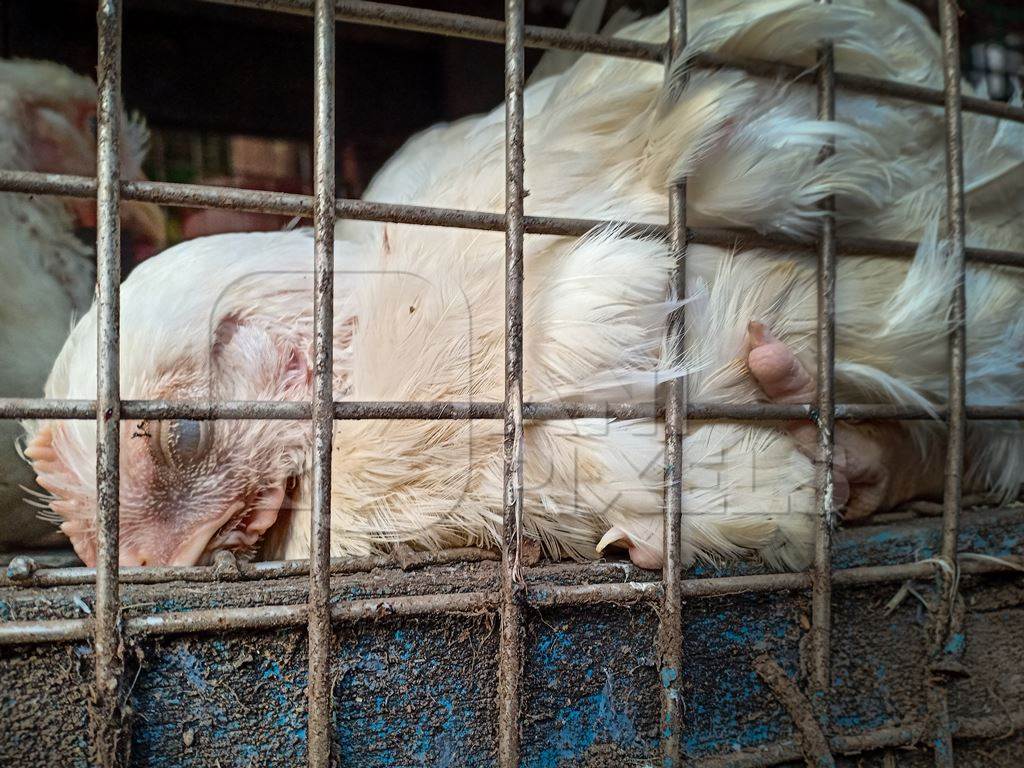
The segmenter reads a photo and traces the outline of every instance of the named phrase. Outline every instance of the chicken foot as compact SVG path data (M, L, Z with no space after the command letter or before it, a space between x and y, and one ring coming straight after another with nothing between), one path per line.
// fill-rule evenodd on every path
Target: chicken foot
M913 498L941 495L943 479L940 452L930 446L925 457L906 429L899 423L866 420L855 423L840 422L836 424L834 461L835 503L847 522L863 521L876 512L889 509ZM751 322L748 327L747 365L753 377L769 399L777 403L812 403L816 397L816 382L790 348L775 337L760 322ZM798 450L814 460L817 456L818 430L816 425L802 420L788 423L785 428L793 438Z

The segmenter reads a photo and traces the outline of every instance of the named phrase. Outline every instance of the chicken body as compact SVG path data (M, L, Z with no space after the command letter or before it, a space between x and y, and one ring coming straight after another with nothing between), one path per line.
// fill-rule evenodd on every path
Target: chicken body
M69 201L51 197L0 193L0 361L0 397L40 397L48 374L74 320L89 310L95 281L94 250L76 237L75 229L94 220L94 200ZM1 169L92 175L95 152L95 85L88 79L50 61L0 61L0 165ZM0 508L6 516L0 531L0 542L21 546L36 544L47 532L55 533L54 524L35 520L37 511L25 503L23 486L33 485L33 474L14 448L22 430L16 422L0 422ZM156 207L128 203L129 225L141 230L146 239L159 242L162 237L162 216ZM125 171L127 178L137 177L146 137L142 126L129 128Z
M816 122L811 85L755 79L735 70L678 72L667 80L657 65L587 55L562 74L532 84L525 94L527 214L665 223L667 186L686 177L690 225L740 225L807 236L816 232L821 198L836 196L840 233L922 241L916 259L843 258L838 269L836 387L840 402L939 404L946 398L947 312L955 271L938 236L945 197L941 116L931 108L841 93L834 124ZM665 319L678 305L667 291L672 260L665 242L609 225L581 238L528 236L525 243L525 399L535 401L649 402L666 378L686 375L694 401L737 403L810 397L806 374L815 359L815 270L812 256L692 245L687 251L688 350L681 359L666 351ZM335 310L335 396L341 400L499 401L503 398L503 234L344 221L338 228ZM308 232L217 236L183 244L139 269L123 287L122 396L307 399L311 394L311 240ZM122 563L195 562L219 547L263 547L268 556L307 557L309 524L308 426L284 422L126 424L122 460ZM332 554L372 555L402 543L423 548L499 542L504 461L500 421L338 421L332 467ZM662 432L651 422L588 419L527 423L523 531L552 556L595 557L597 545L623 544L637 563L656 566L661 554ZM745 423L691 424L683 443L684 548L690 557L758 556L772 566L802 566L809 558L814 516L814 469L796 428ZM939 42L918 12L893 0L862 0L826 5L801 0L692 2L688 55L706 49L811 65L820 39L835 38L838 69L939 87ZM498 211L504 208L503 109L434 129L413 138L378 175L368 199ZM1011 270L972 266L967 282L970 402L1001 405L1024 400L1024 280ZM998 247L1024 246L1020 181L1022 127L965 115L970 243ZM935 487L944 434L938 421L891 428L863 425L846 446L864 448L861 470L849 469L850 503L860 515ZM94 508L91 423L34 425L29 453L80 554L89 562ZM1024 436L1017 422L971 424L968 485L1015 497L1024 479ZM70 337L47 386L49 396L90 397L94 386L95 318L90 312ZM622 37L662 42L668 33L663 14L623 29ZM778 391L754 361L781 360L803 384ZM828 138L836 141L836 156L819 164L819 148Z

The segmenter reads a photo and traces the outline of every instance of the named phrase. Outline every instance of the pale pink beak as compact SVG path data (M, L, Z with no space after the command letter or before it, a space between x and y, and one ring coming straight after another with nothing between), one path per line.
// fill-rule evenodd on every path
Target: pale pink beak
M255 546L276 522L286 497L286 481L282 481L229 503L218 515L197 520L165 511L159 515L138 512L129 515L122 509L119 556L120 566L195 565L217 549L236 549ZM32 462L39 485L58 497L51 502L51 508L65 518L60 529L70 540L78 556L91 568L96 565L95 500L91 492L83 491L54 448L51 428L44 425L26 447L23 455Z
M146 521L138 523L132 543L122 543L119 553L120 566L186 566L199 564L205 555L219 549L234 549L255 545L276 521L285 497L284 482L262 491L252 499L240 500L228 507L222 515L200 524L187 531L163 530L156 526L148 529ZM245 509L245 514L237 526L226 532L220 530Z

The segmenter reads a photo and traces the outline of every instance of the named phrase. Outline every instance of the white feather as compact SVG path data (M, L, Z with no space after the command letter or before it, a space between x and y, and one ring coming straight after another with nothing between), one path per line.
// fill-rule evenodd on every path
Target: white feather
M693 226L739 224L806 235L814 233L821 199L835 194L842 233L923 241L915 260L844 256L838 269L836 386L842 402L889 402L933 406L946 398L948 309L953 267L941 242L942 135L931 108L842 92L834 123L815 122L812 85L755 79L734 71L676 71L667 83L657 64L586 55L564 72L529 86L525 95L528 214L666 223L666 185L684 175L688 181L688 217ZM667 244L608 226L581 238L528 236L525 241L524 398L653 401L658 382L685 373L695 400L748 404L765 399L746 371L744 337L749 321L760 320L813 370L815 351L815 264L806 254L693 246L688 249L688 353L681 361L666 350L664 319L676 306L668 286L672 264ZM502 233L343 221L337 231L335 388L344 400L502 401L504 392L504 237ZM335 555L374 555L400 542L429 547L498 543L502 516L503 440L501 421L364 421L337 422L333 458L331 547ZM196 368L195 357L208 355L210 325L234 311L310 343L311 243L307 232L213 237L179 246L140 269L124 287L123 396L152 395L154 369ZM524 530L554 556L595 557L594 546L611 527L657 550L661 546L662 430L652 422L589 419L526 424ZM809 559L814 516L814 468L787 433L768 424L691 424L684 441L684 545L689 556L710 559L755 555L774 567L802 567ZM940 76L939 43L919 13L895 0L856 0L828 5L805 0L691 2L691 44L683 61L704 50L812 64L820 40L835 36L840 69L935 86ZM369 186L368 200L504 211L504 107L485 115L431 128L408 141ZM1023 282L1017 273L978 265L968 270L968 363L972 402L1011 403L1024 400L1021 370ZM1024 161L1024 144L980 119L964 118L974 243L1023 246L1024 232L989 211L981 189L1017 195L1011 170ZM1024 466L1021 425L971 424L968 455L971 477L1009 496L1019 492ZM298 501L271 554L303 558L309 551L308 432L277 432L273 448L289 456L273 467L300 474ZM47 394L90 398L95 332L92 312L80 323L54 371ZM658 43L668 35L665 14L626 27L621 36ZM911 428L923 450L942 441L937 424ZM238 426L239 451L256 452L255 440ZM819 164L820 144L835 141L836 156ZM240 382L232 396L254 396Z

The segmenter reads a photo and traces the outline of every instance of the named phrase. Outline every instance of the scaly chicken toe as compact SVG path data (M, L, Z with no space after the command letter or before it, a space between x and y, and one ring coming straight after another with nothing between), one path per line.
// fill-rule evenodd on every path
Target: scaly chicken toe
M835 430L834 471L834 501L846 521L857 521L909 499L938 493L941 476L937 456L923 455L910 436L899 424L866 421L855 424L838 423ZM789 347L773 335L761 322L751 322L748 327L747 364L752 376L771 401L781 403L811 403L815 397L816 385L813 377ZM818 447L818 428L807 421L794 421L785 425L799 451L817 461ZM901 467L900 477L893 476L891 467Z

